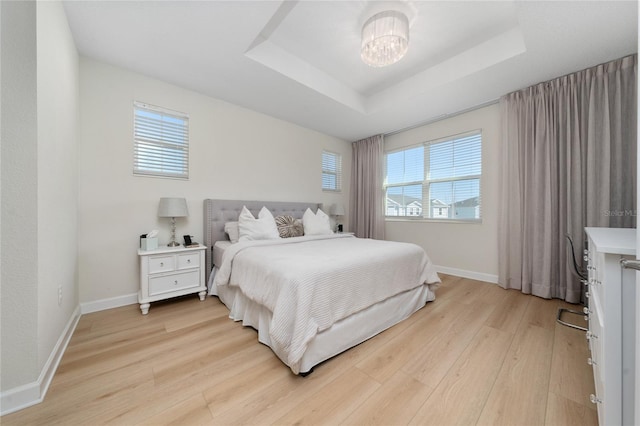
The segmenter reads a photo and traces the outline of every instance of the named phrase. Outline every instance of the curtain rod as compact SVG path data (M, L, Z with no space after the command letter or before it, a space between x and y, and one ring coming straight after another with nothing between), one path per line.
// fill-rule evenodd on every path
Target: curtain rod
M382 134L386 137L417 128L423 126L437 122L445 119L450 118L466 113L488 106L496 104L499 102L499 99L494 99L453 113L444 114L420 123L415 124L407 127Z

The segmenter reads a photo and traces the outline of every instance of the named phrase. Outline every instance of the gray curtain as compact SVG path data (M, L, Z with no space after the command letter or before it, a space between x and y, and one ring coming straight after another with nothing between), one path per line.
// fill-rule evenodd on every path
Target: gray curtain
M637 55L633 55L508 94L501 99L502 128L501 215L499 222L499 283L502 287L518 289L525 293L547 298L560 298L573 303L581 302L582 286L572 271L565 233L571 236L575 245L576 258L580 263L585 242L584 227L636 227L637 71Z
M352 230L357 237L365 238L384 239L384 193L383 189L384 173L384 144L383 135L377 135L352 143L352 170L351 180L350 221Z

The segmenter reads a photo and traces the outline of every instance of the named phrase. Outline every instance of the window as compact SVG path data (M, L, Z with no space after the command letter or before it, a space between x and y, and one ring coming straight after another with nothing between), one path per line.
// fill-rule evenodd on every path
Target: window
M322 187L323 191L341 191L342 175L342 170L341 155L327 151L323 151L322 156Z
M185 114L156 107L141 103L135 101L134 106L134 175L165 177L184 179L188 179L189 159L189 117Z
M481 196L480 191L481 169L481 153L482 139L480 130L468 133L425 143L400 150L386 153L385 158L386 165L385 190L385 213L387 217L407 217L431 219L464 220L479 220L481 216Z

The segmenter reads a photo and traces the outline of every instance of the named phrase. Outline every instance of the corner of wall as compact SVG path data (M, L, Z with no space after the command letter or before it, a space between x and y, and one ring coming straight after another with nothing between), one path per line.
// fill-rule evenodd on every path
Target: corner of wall
M42 402L47 392L54 375L74 332L80 318L80 308L78 305L72 315L55 345L38 378L35 382L28 383L2 392L0 394L0 416L14 412Z

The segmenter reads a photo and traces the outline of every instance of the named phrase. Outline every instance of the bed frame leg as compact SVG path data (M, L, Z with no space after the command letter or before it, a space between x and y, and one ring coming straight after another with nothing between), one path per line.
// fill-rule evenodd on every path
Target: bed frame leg
M309 371L305 372L301 372L298 374L302 377L306 377L311 374L314 370L312 367Z

